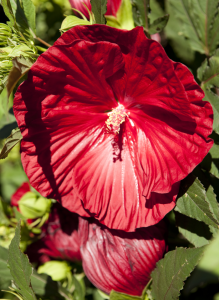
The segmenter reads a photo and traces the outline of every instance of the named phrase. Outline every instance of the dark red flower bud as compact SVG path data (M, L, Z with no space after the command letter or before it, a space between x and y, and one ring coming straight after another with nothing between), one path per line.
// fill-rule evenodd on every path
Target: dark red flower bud
M141 295L144 288L150 278L150 274L155 267L156 263L162 258L166 250L166 244L165 240L166 232L166 227L164 221L160 221L157 225L138 229L134 232L127 232L116 230L111 230L96 221L90 221L80 218L79 223L79 233L81 237L81 252L84 272L88 278L94 285L105 293L109 294L112 289L116 291L134 295Z
M70 4L71 4L72 8L74 8L80 11L81 12L89 19L89 15L87 10L85 6L83 5L84 3L91 12L91 5L90 0L69 0ZM116 14L121 4L122 0L108 0L107 3L107 11L105 15L112 15L116 17Z
M44 256L72 261L81 260L80 249L80 242L78 232L78 215L70 212L57 203L54 205L48 221L43 227L42 232L41 238L36 242L30 245L27 250L27 253L31 261L37 261L44 262L50 259Z

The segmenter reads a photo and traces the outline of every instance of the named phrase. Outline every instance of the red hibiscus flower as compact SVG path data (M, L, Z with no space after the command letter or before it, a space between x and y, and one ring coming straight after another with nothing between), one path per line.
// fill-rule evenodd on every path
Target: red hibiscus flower
M25 195L26 193L32 191L30 190L30 186L29 182L24 182L16 191L12 196L11 199L11 205L14 206L18 207L18 203L20 199L21 199L23 195L24 197L24 193Z
M83 269L89 280L99 289L108 294L113 290L133 295L141 295L145 286L150 279L150 274L155 267L157 262L162 258L167 248L165 240L166 234L166 228L164 220L156 225L146 228L142 228L138 229L134 232L127 232L115 230L111 230L97 222L88 221L80 218L79 225L79 233L81 237L81 250Z
M142 28L138 27L130 31L116 29L103 25L93 25L91 26L76 26L62 35L51 48L41 55L29 71L28 78L18 89L14 101L14 112L23 136L21 144L21 154L23 166L32 186L40 192L43 196L56 199L66 208L83 216L92 216L110 228L132 231L136 228L150 226L157 223L174 207L180 181L184 178L200 163L214 142L207 136L212 132L213 112L210 104L202 100L204 93L195 81L192 74L184 65L170 61L160 43L146 38Z
M41 237L38 241L30 245L27 249L27 253L31 261L34 261L43 263L49 260L50 257L55 258L72 261L77 261L81 260L80 249L80 241L78 233L78 215L70 212L58 203L54 205L48 221L43 227Z
M71 4L72 8L74 8L80 11L81 12L89 19L89 15L87 10L85 6L83 5L84 3L91 12L91 5L90 0L69 0L70 4ZM107 3L107 11L105 15L112 15L116 17L117 12L121 4L122 0L108 0Z

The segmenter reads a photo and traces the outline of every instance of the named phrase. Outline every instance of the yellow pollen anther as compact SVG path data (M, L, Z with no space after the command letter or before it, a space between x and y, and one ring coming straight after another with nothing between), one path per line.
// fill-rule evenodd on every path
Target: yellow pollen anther
M107 114L108 116L108 118L106 122L107 128L109 132L113 132L114 134L118 134L120 130L120 124L121 124L125 121L125 117L128 116L126 112L126 110L122 104L119 104L116 108L112 109L112 111Z

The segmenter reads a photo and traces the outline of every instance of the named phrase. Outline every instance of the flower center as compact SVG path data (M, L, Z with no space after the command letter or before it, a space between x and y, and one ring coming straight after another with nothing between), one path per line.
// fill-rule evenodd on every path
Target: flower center
M119 104L117 107L112 109L112 111L107 114L108 116L108 118L106 122L107 127L108 131L115 133L113 134L118 134L120 130L120 124L122 124L125 120L126 115L128 117L126 110L122 104Z

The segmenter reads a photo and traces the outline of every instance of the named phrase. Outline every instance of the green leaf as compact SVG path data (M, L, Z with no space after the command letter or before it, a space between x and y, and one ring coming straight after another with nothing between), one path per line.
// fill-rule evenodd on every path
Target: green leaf
M25 300L36 300L36 297L31 286L31 282L30 279L33 271L28 259L27 255L23 254L20 250L19 246L20 242L20 223L18 223L18 224L15 231L15 235L11 242L10 246L9 247L9 256L8 263L10 270L12 276L15 284L19 289L19 292Z
M27 218L22 215L17 209L16 207L13 207L13 211L16 219L18 220L16 221L22 220L26 220Z
M33 269L33 273L31 276L31 283L34 291L37 295L45 297L46 299L50 299L50 297L54 297L51 299L63 299L61 295L62 293L63 297L67 292L63 287L59 287L58 283L53 281L52 281L51 277L44 274L39 274L34 270ZM11 284L12 277L7 263L8 257L8 250L0 246L0 289L7 289ZM65 298L68 299L67 295Z
M194 59L195 57L195 53L192 49L189 42L185 38L182 34L182 25L178 18L176 17L174 7L173 9L168 0L166 3L166 9L170 17L166 27L165 28L165 34L170 41L171 46L173 47L174 51L178 57L182 60L187 63L191 63Z
M107 6L107 0L90 0L91 5L92 7L92 11L95 17L95 20L97 24L106 24L106 20L104 16L104 13L105 15L107 9L106 4Z
M150 7L151 11L149 16L150 18L150 22L154 22L156 19L160 18L165 14L159 3L155 0L151 1L150 2Z
M205 93L205 98L202 100L208 101L210 102L213 108L214 114L214 119L213 128L215 132L219 134L219 98L218 94L219 84L219 49L217 49L217 50L213 56L208 60L206 59L198 70L197 75L200 81L202 81L202 82L201 86Z
M196 247L201 247L205 245L209 244L209 240L210 240L212 236L208 226L204 223L191 218L177 212L175 212L176 220L176 224L178 227L180 233L192 244Z
M112 290L110 294L110 300L140 300L141 298L142 297L133 296L126 294L117 292L113 290Z
M35 37L36 29L36 14L35 7L32 1L30 0L21 0L22 5L27 22L30 30L33 36Z
M214 54L209 60L207 59L206 59L198 70L197 73L199 80L202 81L202 86L207 87L212 87L214 86L219 87L219 49L217 49Z
M8 113L8 115L2 117L2 119L0 119L0 139L5 139L11 134L12 130L17 128L18 126L15 118L13 114Z
M52 261L48 261L44 263L45 264L39 266L38 271L39 275L40 274L44 273L51 276L54 281L59 281L65 279L69 276L71 269L70 265L65 261L58 261L54 260Z
M206 170L216 177L219 178L219 135L218 135L215 133L214 132L211 136L212 139L214 139L214 143L212 148L211 148L209 152L200 165L202 169Z
M216 135L215 133L214 140L215 142L212 148L210 149L209 154L210 155L212 160L211 163L211 167L209 171L216 177L219 178L219 135Z
M30 57L31 59L31 54L33 53L31 48L30 48L25 44L22 44L15 46L11 52L8 56L13 58L22 56L25 57Z
M71 28L78 25L90 25L92 24L88 21L83 19L79 19L78 17L71 15L69 16L67 16L64 20L61 25L60 31L63 32L65 32Z
M13 26L14 26L15 22L15 15L10 2L9 0L1 0L1 4L3 8L5 14L8 18L10 21L10 25Z
M150 10L150 0L132 0L133 2L133 12L136 25L141 26L143 26L146 32L148 32L149 25L150 25L149 21L149 17L148 17Z
M73 281L75 288L74 292L74 296L75 300L84 300L85 298L85 287L83 283L79 283L81 282L76 278L77 277L73 275Z
M5 13L7 17L8 17L10 21L9 25L13 26L16 30L18 34L24 41L27 39L33 39L34 36L35 38L36 26L35 22L36 16L35 7L32 2L31 0L2 0L1 3L3 7Z
M217 16L219 7L218 6L219 1L197 0L181 0L177 1L173 0L168 0L168 4L171 8L172 12L178 20L181 27L180 34L187 38L191 48L195 51L209 55L213 53L219 43L218 32L219 21Z
M192 275L188 280L186 283L184 290L184 296L189 295L194 288L206 286L207 284L212 283L218 284L219 270L219 258L218 254L219 242L219 235L217 235L216 238L211 241L209 245L206 246L202 257L200 261Z
M11 282L12 278L10 271L7 265L8 255L8 250L0 246L0 290L8 288Z
M213 128L216 133L219 134L219 96L208 89L207 89L204 87L202 87L205 93L205 96L203 100L206 101L210 102L213 108L214 116Z
M109 295L106 295L101 291L97 289L93 289L93 294L92 292L93 298L93 300L102 300L109 299Z
M167 14L168 15L164 15L164 16L157 19L149 26L149 34L154 34L162 31L167 24L167 23L169 19L169 15Z
M206 201L208 202L210 209L213 214L214 218L218 221L219 221L219 206L217 201L216 196L214 193L213 187L211 186L209 186L206 193Z
M29 70L33 63L33 62L31 59L22 57L17 57L13 59L12 58L13 66L13 67L10 72L8 77L7 84L6 88L7 86L8 97L9 97L15 86L18 82Z
M152 281L152 293L153 297L157 300L174 300L178 299L181 289L183 288L184 282L189 276L197 264L203 251L203 247L199 248L188 249L182 248L177 248L176 250L168 252L163 259L158 262L155 270L151 273Z
M33 269L33 273L31 276L31 283L34 291L37 295L45 297L46 299L51 297L55 297L55 299L59 299L62 298L60 294L59 293L59 287L57 282L52 281L51 277L46 275L47 274L39 274L34 270Z
M188 189L185 194L178 199L176 205L175 211L177 211L187 216L195 219L199 221L203 221L205 224L214 226L215 228L219 228L219 221L215 217L211 207L210 206L210 202L213 201L212 198L207 198L205 189L198 179L192 174L182 181L182 185L184 185Z
M23 137L22 136L19 128L15 128L17 129L12 130L12 132L10 136L5 140L5 143L0 153L0 159L3 159L7 157L9 153L16 144L20 142Z
M11 132L11 130L17 127L18 126L16 126L10 130L10 132L5 136L2 131L1 129L5 126L10 124L16 122L16 120L12 112L13 111L7 111L12 107L13 103L13 98L12 94L8 100L6 87L1 94L0 97L0 139L6 138ZM9 127L8 125L7 128Z
M219 257L218 253L219 245L219 235L216 235L218 236L214 239L212 241L205 249L204 254L200 261L198 265L198 268L212 273L216 275L217 276L219 276Z

